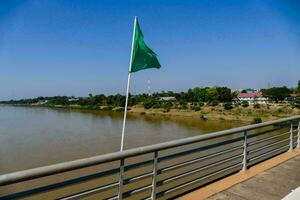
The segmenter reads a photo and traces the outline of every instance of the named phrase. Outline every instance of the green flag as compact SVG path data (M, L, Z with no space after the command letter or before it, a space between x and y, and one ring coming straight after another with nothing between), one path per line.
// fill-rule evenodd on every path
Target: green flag
M154 52L145 44L143 35L138 22L136 18L135 30L134 33L132 55L132 60L131 64L130 73L150 68L160 68L161 66L156 56L155 52Z

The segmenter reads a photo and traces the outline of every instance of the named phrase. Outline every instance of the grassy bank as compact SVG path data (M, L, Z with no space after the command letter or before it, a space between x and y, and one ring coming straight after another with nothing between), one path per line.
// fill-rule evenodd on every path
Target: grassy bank
M204 120L235 120L239 121L252 122L256 118L260 118L264 121L274 120L277 119L300 114L300 110L296 108L292 108L286 105L268 105L270 106L261 105L260 108L254 108L250 106L246 108L240 107L235 107L230 110L226 110L223 106L213 106L215 107L207 106L203 106L199 111L185 110L171 109L167 112L163 109L145 109L141 106L137 106L130 108L132 109L128 112L135 113L157 115L157 114L162 115L183 116L197 118Z

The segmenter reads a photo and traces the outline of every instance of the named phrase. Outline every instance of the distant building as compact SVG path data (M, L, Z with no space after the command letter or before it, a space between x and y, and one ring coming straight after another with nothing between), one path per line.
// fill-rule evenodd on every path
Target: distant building
M49 100L40 100L36 103L39 105L43 105L49 102L47 101Z
M294 94L289 94L289 96L285 99L290 103L294 103L297 97L299 97L299 95L297 94L292 93Z
M77 98L69 98L68 101L70 102L79 101L79 99Z
M239 93L236 99L236 101L246 101L250 104L258 103L259 104L267 104L269 100L269 98L268 97L263 95L262 92L248 92L244 93Z
M174 101L177 99L174 97L160 97L160 99L158 100L163 101Z

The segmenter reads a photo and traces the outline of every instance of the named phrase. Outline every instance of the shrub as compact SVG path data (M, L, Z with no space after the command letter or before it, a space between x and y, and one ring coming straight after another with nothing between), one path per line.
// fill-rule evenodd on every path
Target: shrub
M164 112L169 112L173 105L171 102L165 102L165 104L164 102L162 106L164 110Z
M243 106L241 107L245 107L244 108L249 106L249 105L248 101L242 101L241 105Z
M187 102L183 100L181 100L179 101L180 107L178 108L183 109L187 109Z
M252 120L252 124L255 124L262 123L262 119L259 117L257 117Z
M230 102L224 104L224 108L225 110L229 110L233 109L232 103Z
M200 102L197 104L201 107L204 106L204 102Z
M170 108L164 108L163 112L169 112L170 110Z
M162 105L158 102L157 103L153 103L155 104L151 107L154 108L162 108Z
M193 105L192 110L196 111L200 111L201 109L201 107L199 106L194 106Z
M283 113L283 111L280 107L277 111L279 113Z
M143 105L145 109L149 109L153 107L154 106L156 102L152 99L146 99L143 103Z
M234 106L237 107L239 107L241 105L240 102L234 102Z
M260 104L255 103L253 106L253 108L256 108L257 109L261 107Z
M295 106L296 108L300 109L300 97L297 97L295 101Z
M200 115L200 118L203 120L207 120L207 119L204 115Z
M219 101L217 100L213 100L207 104L211 105L209 106L215 106L219 105Z

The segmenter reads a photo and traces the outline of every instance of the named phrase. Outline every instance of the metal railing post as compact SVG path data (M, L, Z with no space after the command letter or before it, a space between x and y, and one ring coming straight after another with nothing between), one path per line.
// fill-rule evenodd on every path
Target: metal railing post
M119 181L118 196L118 200L122 200L123 198L123 188L124 176L123 178L124 172L124 159L123 157L120 161L120 168Z
M157 170L158 156L158 152L156 151L155 150L154 155L153 168L152 187L151 199L154 200L156 199L156 193L157 177Z
M297 148L300 148L300 122L299 120L298 127L298 131L297 144Z
M244 173L247 169L247 145L248 147L247 140L247 131L244 131L244 136L243 151L243 166L242 170Z
M291 152L293 151L293 122L291 122L290 131L290 146L288 151Z

